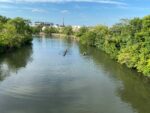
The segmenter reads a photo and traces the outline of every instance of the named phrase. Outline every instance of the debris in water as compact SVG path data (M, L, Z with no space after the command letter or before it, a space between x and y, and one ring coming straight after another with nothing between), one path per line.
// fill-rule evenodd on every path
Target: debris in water
M67 48L64 52L64 55L62 56L66 56L66 55L68 51Z
M87 52L83 52L84 57L86 54L87 56Z

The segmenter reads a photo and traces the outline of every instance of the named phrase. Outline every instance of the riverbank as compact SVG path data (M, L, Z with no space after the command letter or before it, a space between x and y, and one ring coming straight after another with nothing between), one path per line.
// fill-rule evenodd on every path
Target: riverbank
M14 45L16 44L12 45L6 45L8 44L4 45L0 45L0 53L6 53L14 50L22 47L22 46L29 45L31 44L32 38L28 37L28 39L22 40L18 42L15 42L18 44ZM16 40L16 39L15 38L15 40ZM25 40L26 40L26 41L25 42ZM11 43L11 42L10 41L10 43Z
M43 32L40 32L39 35L42 36L52 36L60 38L64 38L69 37L73 39L77 38L74 36L76 35L68 35L60 33L55 33L47 34Z
M108 28L107 26L94 26L96 27L85 28L81 28L78 32L80 33L75 33L79 35L73 35L69 37L71 37L75 40L80 42L82 44L88 46L92 46L101 50L105 52L110 55L110 57L119 63L123 65L125 65L129 68L133 70L135 70L148 78L150 78L150 55L149 57L150 50L148 49L149 47L150 42L147 38L147 36L142 35L142 32L145 33L147 33L147 31L138 31L134 33L135 36L130 37L132 38L128 38L126 37L134 34L129 34L129 31L124 31L124 29L120 29L122 33L122 34L115 33L118 31L113 31L117 28ZM52 35L60 38L64 38L67 36L63 34L54 34ZM124 25L124 24L120 26L124 26L127 30L128 26L129 25ZM140 35L144 37L146 39L142 40L141 40ZM134 21L137 19L133 20L135 19L131 20L130 19L129 23ZM126 35L121 36L124 32ZM146 28L142 28L140 29L144 29ZM132 30L133 29L129 30L132 31Z
M76 39L75 35L69 35L57 33L52 33L52 36L62 38L70 37L68 38Z
M17 48L19 48L24 45L29 44L32 40L32 30L30 26L29 25L29 21L22 18L17 17L12 19L1 16L0 17L0 27L1 25L0 30L0 53L8 52L9 51L13 50Z
M92 27L88 27L83 29L79 31L79 37L80 41L83 45L92 46L97 48L105 52L110 55L110 57L114 59L118 62L123 65L126 65L128 68L135 69L140 73L141 73L145 76L150 77L150 37L149 39L150 35L149 33L150 25L149 27L150 16L146 16L143 18L135 18L130 20L126 19L121 22L118 24L116 24L111 27L101 25Z
M72 31L74 30L69 26L68 26L61 28L54 29L54 27L48 27L42 32L40 32L40 35L44 35L48 34L55 37L62 38L69 38L78 41L82 44L88 46L92 46L97 48L105 52L110 55L110 57L114 59L119 63L123 65L125 65L129 68L136 70L140 73L141 73L145 76L149 77L150 75L150 55L149 57L150 51L150 41L149 37L150 37L149 31L150 27L147 25L150 20L150 16L145 17L141 19L139 18L135 18L130 20L126 19L121 22L110 27L102 25L95 26L89 27L82 27L76 31ZM42 31L41 27L38 31Z
M2 46L4 47L0 46L0 53L6 53L11 52L15 50L23 47L24 46L32 45L32 38L31 40L23 43L19 43L21 44L18 46L8 47L10 46Z

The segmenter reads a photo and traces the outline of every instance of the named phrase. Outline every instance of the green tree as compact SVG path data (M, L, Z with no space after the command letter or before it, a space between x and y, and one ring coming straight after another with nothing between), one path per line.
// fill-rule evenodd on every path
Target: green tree
M31 27L29 25L29 21L27 20L25 20L21 18L8 19L5 17L0 17L1 22L0 23L0 52L3 52L13 48L17 48L20 47L20 46L25 44L31 42L32 38L32 34Z
M88 31L88 27L83 26L83 28L82 26L76 34L77 37L80 37L81 36Z
M124 64L128 67L130 68L137 69L137 71L142 73L147 76L150 76L150 30L150 16L147 16L141 19L139 18L134 18L130 20L128 19L121 19L120 23L118 23L109 28L106 26L101 25L93 27L89 27L87 31L85 30L79 32L80 43L88 45L93 46L94 46L104 51L109 54L112 58L116 59L119 63Z
M63 28L62 32L66 35L72 35L73 33L72 27L70 26L67 26L63 27Z

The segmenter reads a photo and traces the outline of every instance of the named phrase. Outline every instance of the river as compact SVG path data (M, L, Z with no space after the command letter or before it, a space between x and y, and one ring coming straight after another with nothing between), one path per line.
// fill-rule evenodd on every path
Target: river
M15 51L4 54L0 56L0 113L150 113L150 84L139 76L137 72L119 64L115 61L111 59L108 55L101 51L93 48L82 46L76 42L69 40L65 40L57 38L49 37L34 37L32 44L21 48ZM67 48L68 50L66 56L63 56L64 52ZM82 55L85 51L88 55Z

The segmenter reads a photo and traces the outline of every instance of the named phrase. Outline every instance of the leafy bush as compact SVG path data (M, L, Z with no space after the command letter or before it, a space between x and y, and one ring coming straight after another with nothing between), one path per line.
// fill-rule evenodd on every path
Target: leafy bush
M29 25L29 21L18 17L13 19L8 19L5 17L0 16L0 52L3 52L9 49L16 48L17 48L24 44L31 42L32 38L32 31Z
M104 51L109 54L112 58L116 59L119 63L124 64L130 68L137 69L139 73L140 72L147 76L150 76L150 16L147 16L141 19L139 18L135 18L130 20L126 19L122 19L121 22L116 24L109 28L106 26L101 25L94 27L89 27L88 30L85 30L85 28L82 28L78 34L81 43L83 44L95 46L100 49Z

